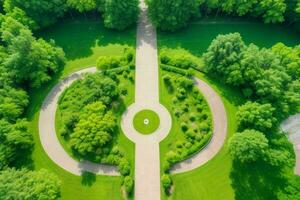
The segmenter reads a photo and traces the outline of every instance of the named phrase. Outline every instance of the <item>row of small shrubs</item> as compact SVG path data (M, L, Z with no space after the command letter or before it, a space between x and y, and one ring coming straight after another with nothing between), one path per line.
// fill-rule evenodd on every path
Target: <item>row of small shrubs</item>
M171 106L171 110L175 117L175 122L178 126L179 136L172 146L171 145L168 152L167 152L163 161L163 168L164 174L162 177L162 184L167 194L170 189L172 182L169 173L170 168L175 164L188 158L203 148L209 141L212 135L212 121L209 106L202 95L196 87L194 81L191 77L183 76L177 73L176 74L166 73L163 77L164 86L172 97Z
M187 70L190 69L194 69L198 71L205 71L203 70L204 66L203 61L199 58L195 56L188 51L183 49L173 49L163 48L160 52L160 60L161 64L177 67L176 68Z
M128 48L125 48L124 53L122 56L102 56L98 58L97 64L97 68L100 70L109 70L118 68L122 67L126 67L131 66L129 67L134 68L134 60L135 54L133 48Z

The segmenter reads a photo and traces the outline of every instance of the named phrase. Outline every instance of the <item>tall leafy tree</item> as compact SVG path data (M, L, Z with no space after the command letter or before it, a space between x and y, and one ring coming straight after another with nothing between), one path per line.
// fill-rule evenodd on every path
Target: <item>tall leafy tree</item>
M274 112L275 110L272 106L271 104L260 104L256 102L247 102L247 103L239 107L237 114L236 113L239 130L250 129L255 129L261 131L265 131L271 129L275 124L277 120L274 116Z
M35 171L29 171L25 169L19 170L11 169L0 172L0 195L1 199L5 200L18 199L25 199L40 200L44 199L51 200L60 200L60 186L61 184L57 177L50 173L45 170Z
M1 88L0 89L0 119L4 119L11 122L14 122L23 114L24 108L29 104L28 97L25 91L5 86L7 87Z
M265 157L267 153L269 145L268 146L268 141L264 134L258 131L249 129L242 132L241 133L237 133L230 139L229 144L229 149L230 153L234 160L244 163L254 162Z
M132 25L137 22L139 11L139 1L137 0L125 0L127 1L121 0L107 0L105 1L104 14L104 25L108 28L112 29L123 30L128 27Z
M77 10L82 13L83 12L91 11L92 10L96 9L97 3L96 5L96 0L67 0L67 4L69 7L74 9Z
M58 69L63 66L65 61L65 57L64 53L62 49L56 47L53 41L49 43L41 39L37 40L33 37L31 31L19 22L12 18L8 16L2 24L2 32L1 36L2 40L7 47L8 57L4 60L4 64L12 73L17 82L28 82L31 87L38 87L51 79L50 73L57 72Z
M23 10L17 7L15 7L8 13L6 13L6 15L1 16L1 21L3 21L5 17L5 16L9 16L13 18L29 28L29 29L33 30L37 30L39 27L35 21L29 17L27 15Z
M287 7L285 1L286 0L261 0L257 6L256 7L256 12L263 17L265 23L273 23L282 22L285 20L284 17L285 12Z
M12 162L16 160L18 155L22 154L24 152L31 150L32 146L33 146L31 134L28 131L28 123L24 120L18 120L16 124L12 124L4 120L0 120L0 170L9 166Z
M15 7L16 7L20 8L26 12L28 16L32 18L40 27L44 27L52 24L56 22L58 18L62 17L66 9L66 4L65 0L25 0L27 1L21 0L5 0L4 4L4 8L7 13L12 12Z
M183 27L187 26L188 23L191 18L195 15L199 14L199 10L200 2L199 0L172 0L168 1L164 0L148 0L149 14L152 21L159 29L167 31L174 31Z
M241 69L240 62L242 54L246 47L239 33L232 33L234 34L221 35L217 36L217 38L213 40L207 51L203 56L204 60L206 64L206 69L209 73L221 75L223 77L224 77L226 82L232 85L239 85L244 82L243 75Z
M296 78L300 77L300 45L297 46L293 48L292 47L288 47L282 43L278 43L272 47L272 51L277 55L280 60L281 65L286 68L287 72L293 79L298 79Z
M84 156L90 153L95 153L101 155L105 147L111 140L115 130L117 126L115 117L114 117L112 112L107 110L106 106L100 102L96 102L86 106L83 111L83 112L79 117L79 121L76 125L74 131L70 136L70 143L73 149L77 151Z

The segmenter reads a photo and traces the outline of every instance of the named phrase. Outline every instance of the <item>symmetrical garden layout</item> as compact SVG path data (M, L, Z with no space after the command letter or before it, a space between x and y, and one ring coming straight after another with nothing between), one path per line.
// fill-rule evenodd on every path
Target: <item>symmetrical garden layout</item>
M0 0L0 200L22 199L73 200L93 200L97 199L112 200L196 200L200 199L215 200L300 200L300 6L300 0L124 0L25 0Z
M123 131L128 138L135 143L135 199L144 200L151 200L160 199L161 192L160 177L160 167L159 144L169 133L172 125L172 120L168 110L159 102L159 71L156 35L156 31L147 17L147 9L144 1L141 1L141 12L137 32L136 74L135 91L135 103L127 108L122 118L121 124ZM119 175L117 168L112 166L93 163L89 161L76 161L65 151L57 137L55 132L55 115L59 97L65 89L69 86L76 80L82 78L83 74L96 72L96 68L89 68L72 74L55 86L44 101L40 114L39 122L40 138L43 146L47 154L53 161L64 169L76 175L80 175L85 171L98 174L115 176ZM195 84L203 94L207 100L213 115L213 135L209 143L199 152L195 154L190 158L177 164L171 169L171 173L179 173L189 171L198 167L204 164L216 155L221 148L226 137L227 127L227 116L221 99L215 91L210 86L200 79L195 79ZM139 132L138 126L144 126L146 134L141 131ZM152 126L155 125L147 132L147 126ZM136 115L140 115L139 119L135 120Z

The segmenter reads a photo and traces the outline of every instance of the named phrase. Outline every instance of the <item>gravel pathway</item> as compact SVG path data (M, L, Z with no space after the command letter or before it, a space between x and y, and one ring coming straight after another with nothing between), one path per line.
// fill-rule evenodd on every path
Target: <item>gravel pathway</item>
M295 174L300 175L300 114L298 114L290 117L281 124L281 128L283 131L288 133L288 136L291 142L293 143L296 156L296 165L294 170L295 172Z
M39 120L39 133L41 142L44 150L52 161L62 168L71 173L77 175L81 175L85 171L91 172L97 174L115 176L119 175L117 168L113 166L105 165L98 164L87 161L77 161L74 159L65 151L57 137L55 127L55 116L59 97L65 89L66 89L76 80L82 77L83 74L88 73L92 73L96 72L96 68L93 67L76 72L72 74L63 80L58 83L50 92L44 101L42 107L40 111Z

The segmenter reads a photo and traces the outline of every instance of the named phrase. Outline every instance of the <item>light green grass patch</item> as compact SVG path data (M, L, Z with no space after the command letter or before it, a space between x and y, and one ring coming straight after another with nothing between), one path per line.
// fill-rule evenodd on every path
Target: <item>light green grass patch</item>
M142 110L136 114L133 121L134 127L139 133L147 135L152 133L156 131L159 128L160 122L159 116L153 111L151 110Z

